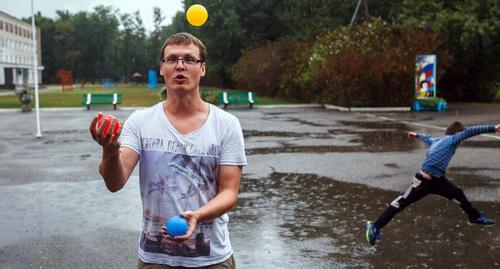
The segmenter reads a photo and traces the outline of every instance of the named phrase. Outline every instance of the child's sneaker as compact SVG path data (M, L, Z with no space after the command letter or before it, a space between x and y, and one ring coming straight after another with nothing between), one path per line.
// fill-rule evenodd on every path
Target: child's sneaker
M468 225L473 226L477 226L490 227L495 225L496 221L492 219L489 219L486 215L482 214L481 214L479 218L473 219L469 219L468 224Z
M374 244L375 246L376 240L380 240L382 236L382 233L379 231L381 230L374 227L374 222L372 221L367 221L366 226L366 237L367 241L373 246Z

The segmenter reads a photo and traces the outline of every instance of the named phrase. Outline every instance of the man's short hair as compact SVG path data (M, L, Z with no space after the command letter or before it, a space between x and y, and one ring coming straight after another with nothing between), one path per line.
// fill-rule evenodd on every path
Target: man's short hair
M189 33L185 32L181 32L172 35L166 39L161 49L160 56L160 61L163 60L164 56L164 52L165 48L169 45L190 45L192 44L199 48L200 55L200 60L205 63L207 52L207 50L203 42L193 35Z
M447 135L452 135L459 132L463 131L465 129L464 125L460 122L457 121L448 126L445 133Z

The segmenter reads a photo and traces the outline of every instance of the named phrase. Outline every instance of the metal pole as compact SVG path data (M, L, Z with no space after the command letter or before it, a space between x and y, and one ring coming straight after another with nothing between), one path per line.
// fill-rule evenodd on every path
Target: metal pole
M353 23L355 19L360 6L362 0L359 0L358 2L355 10L353 16L349 25L349 28L351 28Z
M38 64L37 60L36 33L35 23L34 8L33 0L31 0L31 4L32 24L32 32L33 54L33 70L34 78L35 96L36 118L37 129L36 133L36 137L38 138L42 137L40 125L39 104L38 80L38 70L37 68Z

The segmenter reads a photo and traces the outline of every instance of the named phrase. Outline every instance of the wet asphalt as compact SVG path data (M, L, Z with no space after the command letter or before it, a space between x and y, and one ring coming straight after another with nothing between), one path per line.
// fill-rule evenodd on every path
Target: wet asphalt
M405 137L408 131L420 131L435 135L443 133L441 128L456 120L471 124L500 123L500 104L451 104L447 112L348 113L314 108L231 108L227 110L239 118L243 128L249 165L244 170L238 204L230 214L230 233L238 268L482 268L500 268L500 226L481 228L467 226L465 216L457 205L441 197L428 196L399 214L384 228L382 241L374 247L368 245L364 237L364 223L377 217L393 199L409 186L412 176L419 168L426 152L423 142ZM123 190L116 193L108 192L96 169L101 156L100 147L89 137L88 124L99 109L87 110L41 110L43 138L35 138L35 113L0 112L0 268L135 268L138 238L141 222L141 208L138 187L138 168ZM500 134L491 134L470 139L458 149L447 173L448 178L463 189L475 206L493 218L500 219ZM124 120L133 110L102 110Z

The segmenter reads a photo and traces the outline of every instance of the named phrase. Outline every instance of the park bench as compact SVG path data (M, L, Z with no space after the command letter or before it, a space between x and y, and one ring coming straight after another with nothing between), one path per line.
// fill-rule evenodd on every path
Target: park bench
M90 108L90 105L99 105L112 104L115 110L116 110L117 106L117 104L122 104L122 94L118 93L107 94L103 93L88 93L82 95L82 100L81 104L87 106L87 110L91 109Z
M219 103L223 104L226 109L229 104L233 105L248 104L250 108L253 108L253 104L255 103L256 99L256 93L254 92L248 92L240 91L238 92L223 92L219 94Z

